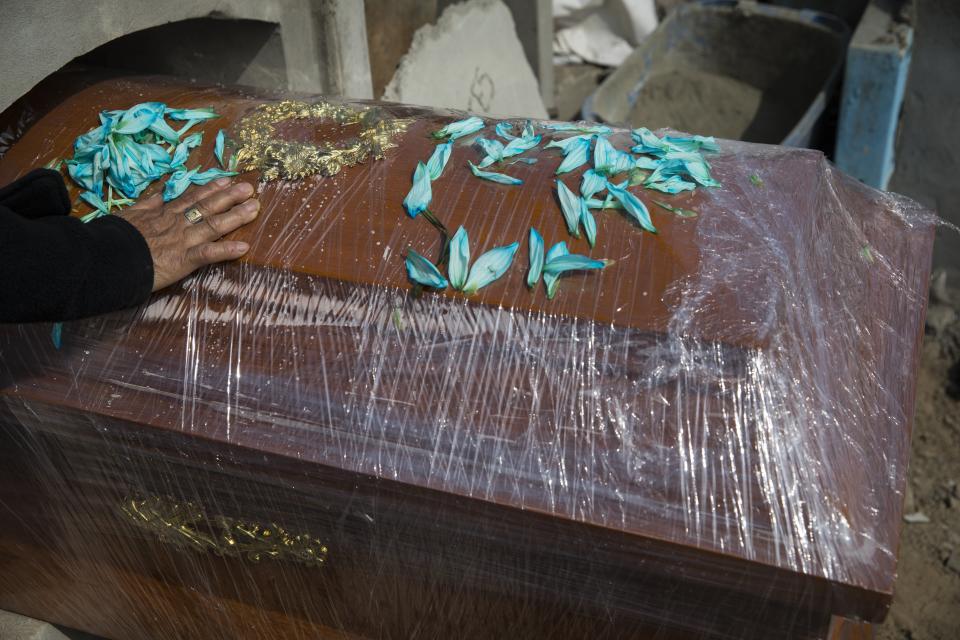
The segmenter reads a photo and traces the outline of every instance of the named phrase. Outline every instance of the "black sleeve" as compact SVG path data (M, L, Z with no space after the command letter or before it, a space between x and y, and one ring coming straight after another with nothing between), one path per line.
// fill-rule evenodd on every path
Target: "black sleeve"
M69 212L69 202L61 176L51 171L38 177L36 171L0 191L0 322L61 321L96 315L140 304L149 297L153 284L153 265L148 245L137 229L127 221L117 216L105 216L86 224L65 214Z
M0 206L5 206L21 216L30 219L56 215L67 215L70 211L70 200L62 176L57 172L47 169L36 169L7 186L0 189Z

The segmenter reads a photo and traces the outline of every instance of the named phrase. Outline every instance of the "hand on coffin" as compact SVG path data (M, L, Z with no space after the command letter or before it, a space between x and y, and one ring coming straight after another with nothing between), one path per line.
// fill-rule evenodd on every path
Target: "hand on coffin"
M259 201L251 197L254 192L252 185L242 182L234 184L227 178L221 178L207 185L189 188L181 197L164 204L159 194L144 200L124 210L122 216L139 230L148 244L154 264L154 292L181 280L200 267L210 264L240 258L250 247L246 242L221 240L226 235L255 219L259 210Z

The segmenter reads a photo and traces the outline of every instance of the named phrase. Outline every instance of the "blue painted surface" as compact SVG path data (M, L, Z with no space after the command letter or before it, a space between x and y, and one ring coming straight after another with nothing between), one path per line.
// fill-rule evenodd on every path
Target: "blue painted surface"
M896 135L911 57L913 31L905 30L903 39L885 43L852 41L848 53L834 161L841 169L873 187L886 189L894 169L894 158Z

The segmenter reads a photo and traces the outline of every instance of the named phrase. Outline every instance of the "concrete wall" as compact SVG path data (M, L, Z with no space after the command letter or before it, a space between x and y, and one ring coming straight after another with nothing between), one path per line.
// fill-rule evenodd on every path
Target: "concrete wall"
M896 155L896 167L889 189L902 193L936 209L942 218L960 226L960 83L960 3L956 0L915 0L915 42ZM960 233L944 228L939 231L934 260L935 265L960 270Z
M172 22L210 16L256 20L279 25L288 86L295 90L336 94L360 98L372 98L363 4L358 0L108 0L87 1L67 0L33 0L28 2L3 2L3 19L0 23L0 59L5 63L4 81L0 86L0 110L4 109L43 79L77 57L121 36Z

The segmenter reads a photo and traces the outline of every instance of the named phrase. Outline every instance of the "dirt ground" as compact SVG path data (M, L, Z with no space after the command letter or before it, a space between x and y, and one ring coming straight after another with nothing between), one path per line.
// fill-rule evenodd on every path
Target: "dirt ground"
M943 273L933 279L919 382L909 484L905 514L923 514L929 522L905 523L901 542L899 572L894 601L890 614L877 633L878 640L954 640L960 637L960 484L960 277Z

